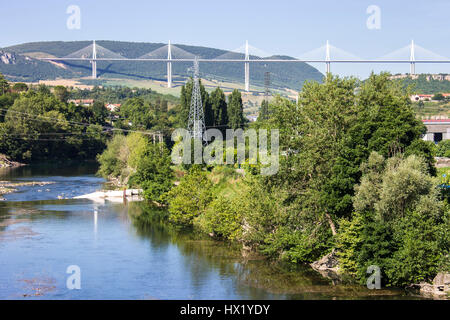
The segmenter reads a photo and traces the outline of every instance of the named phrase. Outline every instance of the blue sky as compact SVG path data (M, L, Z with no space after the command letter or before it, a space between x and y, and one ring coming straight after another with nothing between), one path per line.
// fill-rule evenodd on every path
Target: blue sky
M413 39L417 44L443 56L450 56L450 23L448 19L450 0L409 1L405 0L375 0L303 1L286 0L268 1L230 0L226 1L186 0L145 1L85 0L40 0L36 1L1 1L0 6L0 47L33 41L62 40L118 40L144 42L168 42L205 46L232 50L240 46L248 39L251 45L269 53L296 56L321 46L328 40L334 45L362 58L373 59L405 46ZM332 65L332 71L344 75L354 74L363 77L372 69L379 71L383 69L393 72L408 72L408 65L367 66L355 65ZM369 30L365 24L369 16L365 11L369 5L377 5L381 11L381 30ZM78 5L81 10L81 29L69 30L66 25L69 16L66 12L69 5ZM431 66L417 65L417 72L450 72L450 65ZM324 72L324 66L318 65L319 70Z

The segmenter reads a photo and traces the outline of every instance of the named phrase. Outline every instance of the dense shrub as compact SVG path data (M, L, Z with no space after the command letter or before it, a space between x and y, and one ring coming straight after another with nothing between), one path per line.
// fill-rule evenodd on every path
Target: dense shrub
M98 173L102 176L106 178L111 177L118 177L122 175L122 170L126 167L127 163L127 158L123 157L124 148L126 147L126 137L122 135L115 135L112 140L107 143L107 147L105 151L97 156L97 159L100 164L100 167Z
M178 186L174 187L168 194L169 212L170 213L169 220L172 222L177 224L191 226L193 223L193 219L205 213L209 204L213 200L212 189L212 184L208 178L206 173L197 167L193 167L188 174L182 178Z
M171 166L171 160L169 152L164 144L156 144L148 143L145 149L142 150L142 156L138 158L135 164L135 173L131 175L129 184L140 186L143 190L143 194L145 199L154 201L160 203L166 203L166 194L170 191L173 186L173 181L174 175ZM133 158L131 153L130 156L131 161Z
M173 173L171 167L171 160L169 152L163 143L155 144L151 143L146 136L140 133L133 133L125 137L122 135L117 135L108 143L107 148L98 158L100 164L100 168L98 173L106 178L117 178L121 184L131 187L138 187L143 189L143 194L146 199L161 203L165 203L165 194L172 188L173 182Z
M441 157L450 157L450 140L443 140L437 144L436 156Z
M198 218L195 224L204 232L212 234L217 237L233 241L242 239L243 226L242 217L243 212L240 207L240 202L238 197L227 197L223 195L219 195L216 199L213 200L204 214Z
M437 180L429 175L426 162L419 157L413 155L406 158L396 157L385 160L376 153L372 153L367 162L362 165L363 176L356 190L354 201L356 211L350 221L342 220L337 240L338 256L342 271L354 275L364 283L367 267L371 265L378 265L382 272L385 284L390 285L402 286L432 279L440 269L444 268L450 245L449 236L448 210L440 200L436 187Z

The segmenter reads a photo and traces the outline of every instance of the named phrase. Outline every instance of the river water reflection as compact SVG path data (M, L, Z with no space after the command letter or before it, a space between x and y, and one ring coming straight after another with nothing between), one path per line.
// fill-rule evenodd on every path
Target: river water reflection
M17 187L18 192L4 196L7 201L0 202L0 299L347 299L370 298L395 299L414 298L402 290L369 290L357 285L334 285L308 267L293 267L269 262L257 256L243 258L239 250L231 246L188 231L179 230L160 221L157 217L164 213L148 207L143 203L115 203L106 201L73 200L74 196L90 193L101 188L104 180L94 175L96 168L92 165L61 167L52 166L26 167L0 171L0 181L44 181L52 184ZM78 265L81 271L81 290L68 290L65 283L70 275L65 272L70 265ZM149 209L153 219L140 219Z

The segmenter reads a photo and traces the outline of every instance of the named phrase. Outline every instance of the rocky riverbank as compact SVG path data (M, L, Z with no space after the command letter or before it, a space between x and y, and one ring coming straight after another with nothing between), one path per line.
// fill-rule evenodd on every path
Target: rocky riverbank
M450 158L442 157L437 157L435 158L436 162L436 166L437 168L441 168L450 167Z
M432 283L422 283L412 286L420 289L420 292L423 296L435 299L450 299L450 274L441 272L437 274Z
M51 184L54 182L32 182L34 181L28 182L16 182L4 181L0 181L0 201L4 201L5 200L2 196L6 194L9 194L17 191L16 187L31 186L37 186L35 185L42 186Z
M338 259L336 255L334 248L332 252L324 256L319 260L312 263L310 266L324 277L332 280L333 284L337 284L341 282L341 278L339 272L339 268Z
M98 191L93 193L75 197L74 199L89 199L95 201L101 201L106 200L118 202L123 202L123 199L127 199L127 201L143 201L142 195L143 189L125 189L123 190L104 190Z
M4 168L17 167L24 166L25 164L13 161L12 161L6 156L2 154L0 154L0 168Z
M432 283L426 283L414 284L410 286L411 288L418 289L421 295L428 298L437 299L450 299L450 274L441 272L437 274ZM339 271L339 262L334 249L332 252L326 255L319 260L314 262L310 265L314 270L318 272L324 277L332 280L333 284L339 284L342 280L342 276Z

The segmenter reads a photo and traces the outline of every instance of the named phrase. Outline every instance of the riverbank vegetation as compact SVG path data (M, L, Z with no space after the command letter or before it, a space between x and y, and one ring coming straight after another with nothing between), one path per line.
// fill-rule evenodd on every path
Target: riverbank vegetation
M336 251L339 262L339 272L365 283L367 268L372 264L380 267L384 285L401 286L430 280L440 271L449 271L450 226L447 182L442 182L442 173L437 171L434 164L435 146L421 139L426 129L413 111L408 92L386 74L373 75L363 83L351 78L328 77L323 84L312 82L305 84L297 103L278 97L266 108L265 115L254 126L267 129L280 128L280 148L285 155L280 157L280 171L274 176L261 176L249 166L243 166L244 172L233 166L204 166L177 167L180 179L164 197L168 205L168 220L173 224L191 227L218 239L239 243L247 250L256 250L271 258L296 263L310 263L332 251ZM241 123L236 127L246 126Z
M41 161L75 159L79 160L93 159L105 149L107 141L111 139L114 132L147 131L169 133L171 128L179 126L178 98L162 95L150 90L118 87L112 88L102 88L96 87L91 90L83 90L68 88L62 86L50 87L44 85L32 86L23 83L9 84L0 73L0 152L6 155L13 160L28 163L33 163ZM104 106L111 103L122 103L122 107L114 111L109 110ZM88 103L80 101L76 104L77 99L90 99Z
M384 285L401 286L430 280L440 271L449 272L450 235L448 172L437 171L434 158L437 153L446 155L446 144L442 143L436 148L433 143L421 140L426 128L416 116L407 90L384 74L373 74L365 81L328 75L323 83L309 82L304 85L297 103L280 97L263 106L264 112L256 123L249 124L243 117L242 99L237 89L227 98L220 88L209 94L202 87L201 92L207 128L213 127L222 130L243 128L278 129L280 133L280 160L278 173L270 176L260 175L259 165L173 165L170 154L173 144L169 139L173 129L188 126L192 82L187 82L182 88L179 105L168 110L166 102L157 104L143 97L131 97L124 102L118 113L110 115L101 104L83 108L67 102L64 90L51 92L45 86L13 94L8 88L0 100L5 106L4 121L0 123L0 151L18 160L30 161L52 156L80 158L97 156L100 165L99 174L121 186L142 188L146 200L167 206L167 221L173 225L185 227L263 254L270 258L297 264L310 263L332 252L336 253L341 274L365 283L367 268L372 264L380 267ZM64 138L49 142L50 133L58 133ZM155 131L162 132L166 140L160 141L152 135ZM110 116L117 117L113 124Z
M165 203L164 195L170 190L173 184L173 172L172 172L170 155L168 150L163 143L156 144L151 142L148 137L139 133L132 133L127 136L119 134L114 136L112 140L108 142L106 150L97 157L100 164L99 174L110 180L116 180L116 185L125 186L135 186L143 189L144 197L148 200Z
M0 152L8 156L13 160L23 162L31 162L52 159L86 159L95 157L96 153L103 149L107 137L104 133L107 114L96 104L89 107L78 106L65 100L64 96L65 88L59 91L56 87L53 93L44 85L31 89L24 84L23 89L18 91L6 84L3 90L4 94L0 95Z

